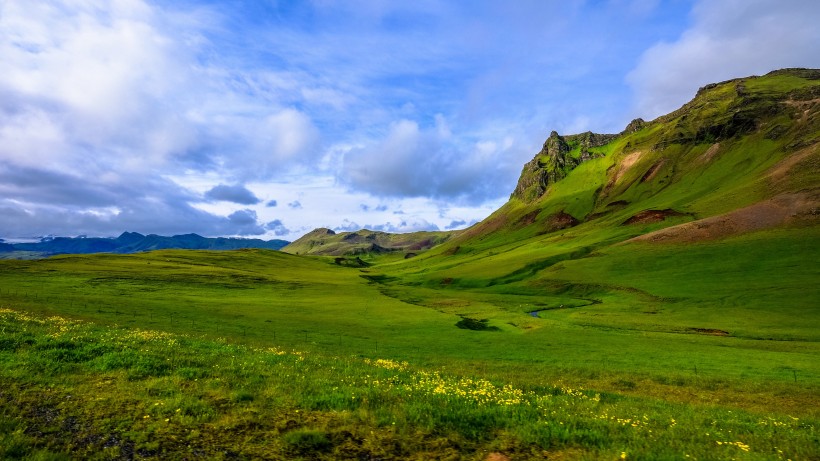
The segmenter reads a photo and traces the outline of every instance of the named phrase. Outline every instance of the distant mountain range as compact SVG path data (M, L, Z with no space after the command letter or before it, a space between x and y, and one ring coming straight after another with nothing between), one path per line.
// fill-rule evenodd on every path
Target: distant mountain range
M44 237L39 242L27 243L10 243L0 242L0 253L21 252L32 252L44 255L102 253L131 253L165 249L229 250L247 248L257 248L278 250L287 245L288 241L275 239L266 241L259 239L233 238L208 238L195 234L176 235L171 237L152 234L144 235L134 232L125 232L116 238L56 237Z

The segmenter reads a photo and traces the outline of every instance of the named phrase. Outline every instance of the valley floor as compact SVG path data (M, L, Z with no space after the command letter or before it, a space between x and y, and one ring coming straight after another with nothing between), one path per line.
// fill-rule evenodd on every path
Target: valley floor
M384 264L367 268L342 267L328 261L261 250L226 252L163 251L133 255L62 256L38 261L4 261L0 267L0 400L2 457L12 459L131 458L348 459L809 459L819 458L817 425L820 390L820 340L817 336L816 293L807 293L806 259L818 251L804 242L815 230L791 229L768 235L764 246L752 236L693 247L637 245L611 248L540 268L522 279L519 262L503 278L504 256L470 255L436 265ZM742 265L773 249L782 253L777 271L747 269L735 276L728 264ZM693 275L690 265L720 251L735 258L717 258ZM750 282L760 287L752 296L741 288ZM540 255L524 241L521 252ZM673 258L678 264L661 266L662 258ZM645 264L631 263L644 252ZM482 259L494 261L491 272Z
M9 309L0 310L2 330L0 410L3 416L0 432L0 454L6 459L489 459L811 459L817 456L817 418L744 410L732 406L675 402L589 390L561 384L519 385L441 370L424 369L397 360L361 357L337 357L275 347L257 347L134 328L106 327L59 317L36 316ZM682 392L708 392L702 385L680 383ZM731 388L717 386L708 393L719 394ZM633 389L641 384L623 382Z

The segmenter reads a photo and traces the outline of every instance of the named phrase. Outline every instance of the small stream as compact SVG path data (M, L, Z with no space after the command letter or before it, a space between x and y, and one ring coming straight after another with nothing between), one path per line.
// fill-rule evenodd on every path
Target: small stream
M551 310L565 309L569 309L589 306L602 303L602 301L594 299L581 299L587 302L587 304L574 305L570 305L566 306L562 304L556 307L548 307L531 311L529 313L532 317L537 318L541 318L539 312Z

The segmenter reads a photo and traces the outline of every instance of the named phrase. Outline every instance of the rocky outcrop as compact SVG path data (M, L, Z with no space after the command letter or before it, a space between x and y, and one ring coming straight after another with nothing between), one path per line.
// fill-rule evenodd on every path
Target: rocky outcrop
M626 127L622 133L625 134L630 134L641 130L646 126L646 122L641 118L636 118L629 123Z
M574 135L562 136L553 130L539 153L529 162L525 165L516 187L511 197L530 202L535 200L542 196L550 185L563 179L571 171L583 162L601 156L589 150L604 145L615 139L618 135L587 132Z

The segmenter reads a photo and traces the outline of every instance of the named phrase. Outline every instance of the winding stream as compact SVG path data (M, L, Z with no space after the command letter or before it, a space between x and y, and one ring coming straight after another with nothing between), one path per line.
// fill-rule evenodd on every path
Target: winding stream
M597 304L602 304L601 300L581 298L580 299L587 302L586 304L574 305L566 305L562 304L556 307L547 307L540 309L535 310L528 312L530 316L537 318L542 318L539 316L539 312L553 310L566 309L570 309L589 306Z

